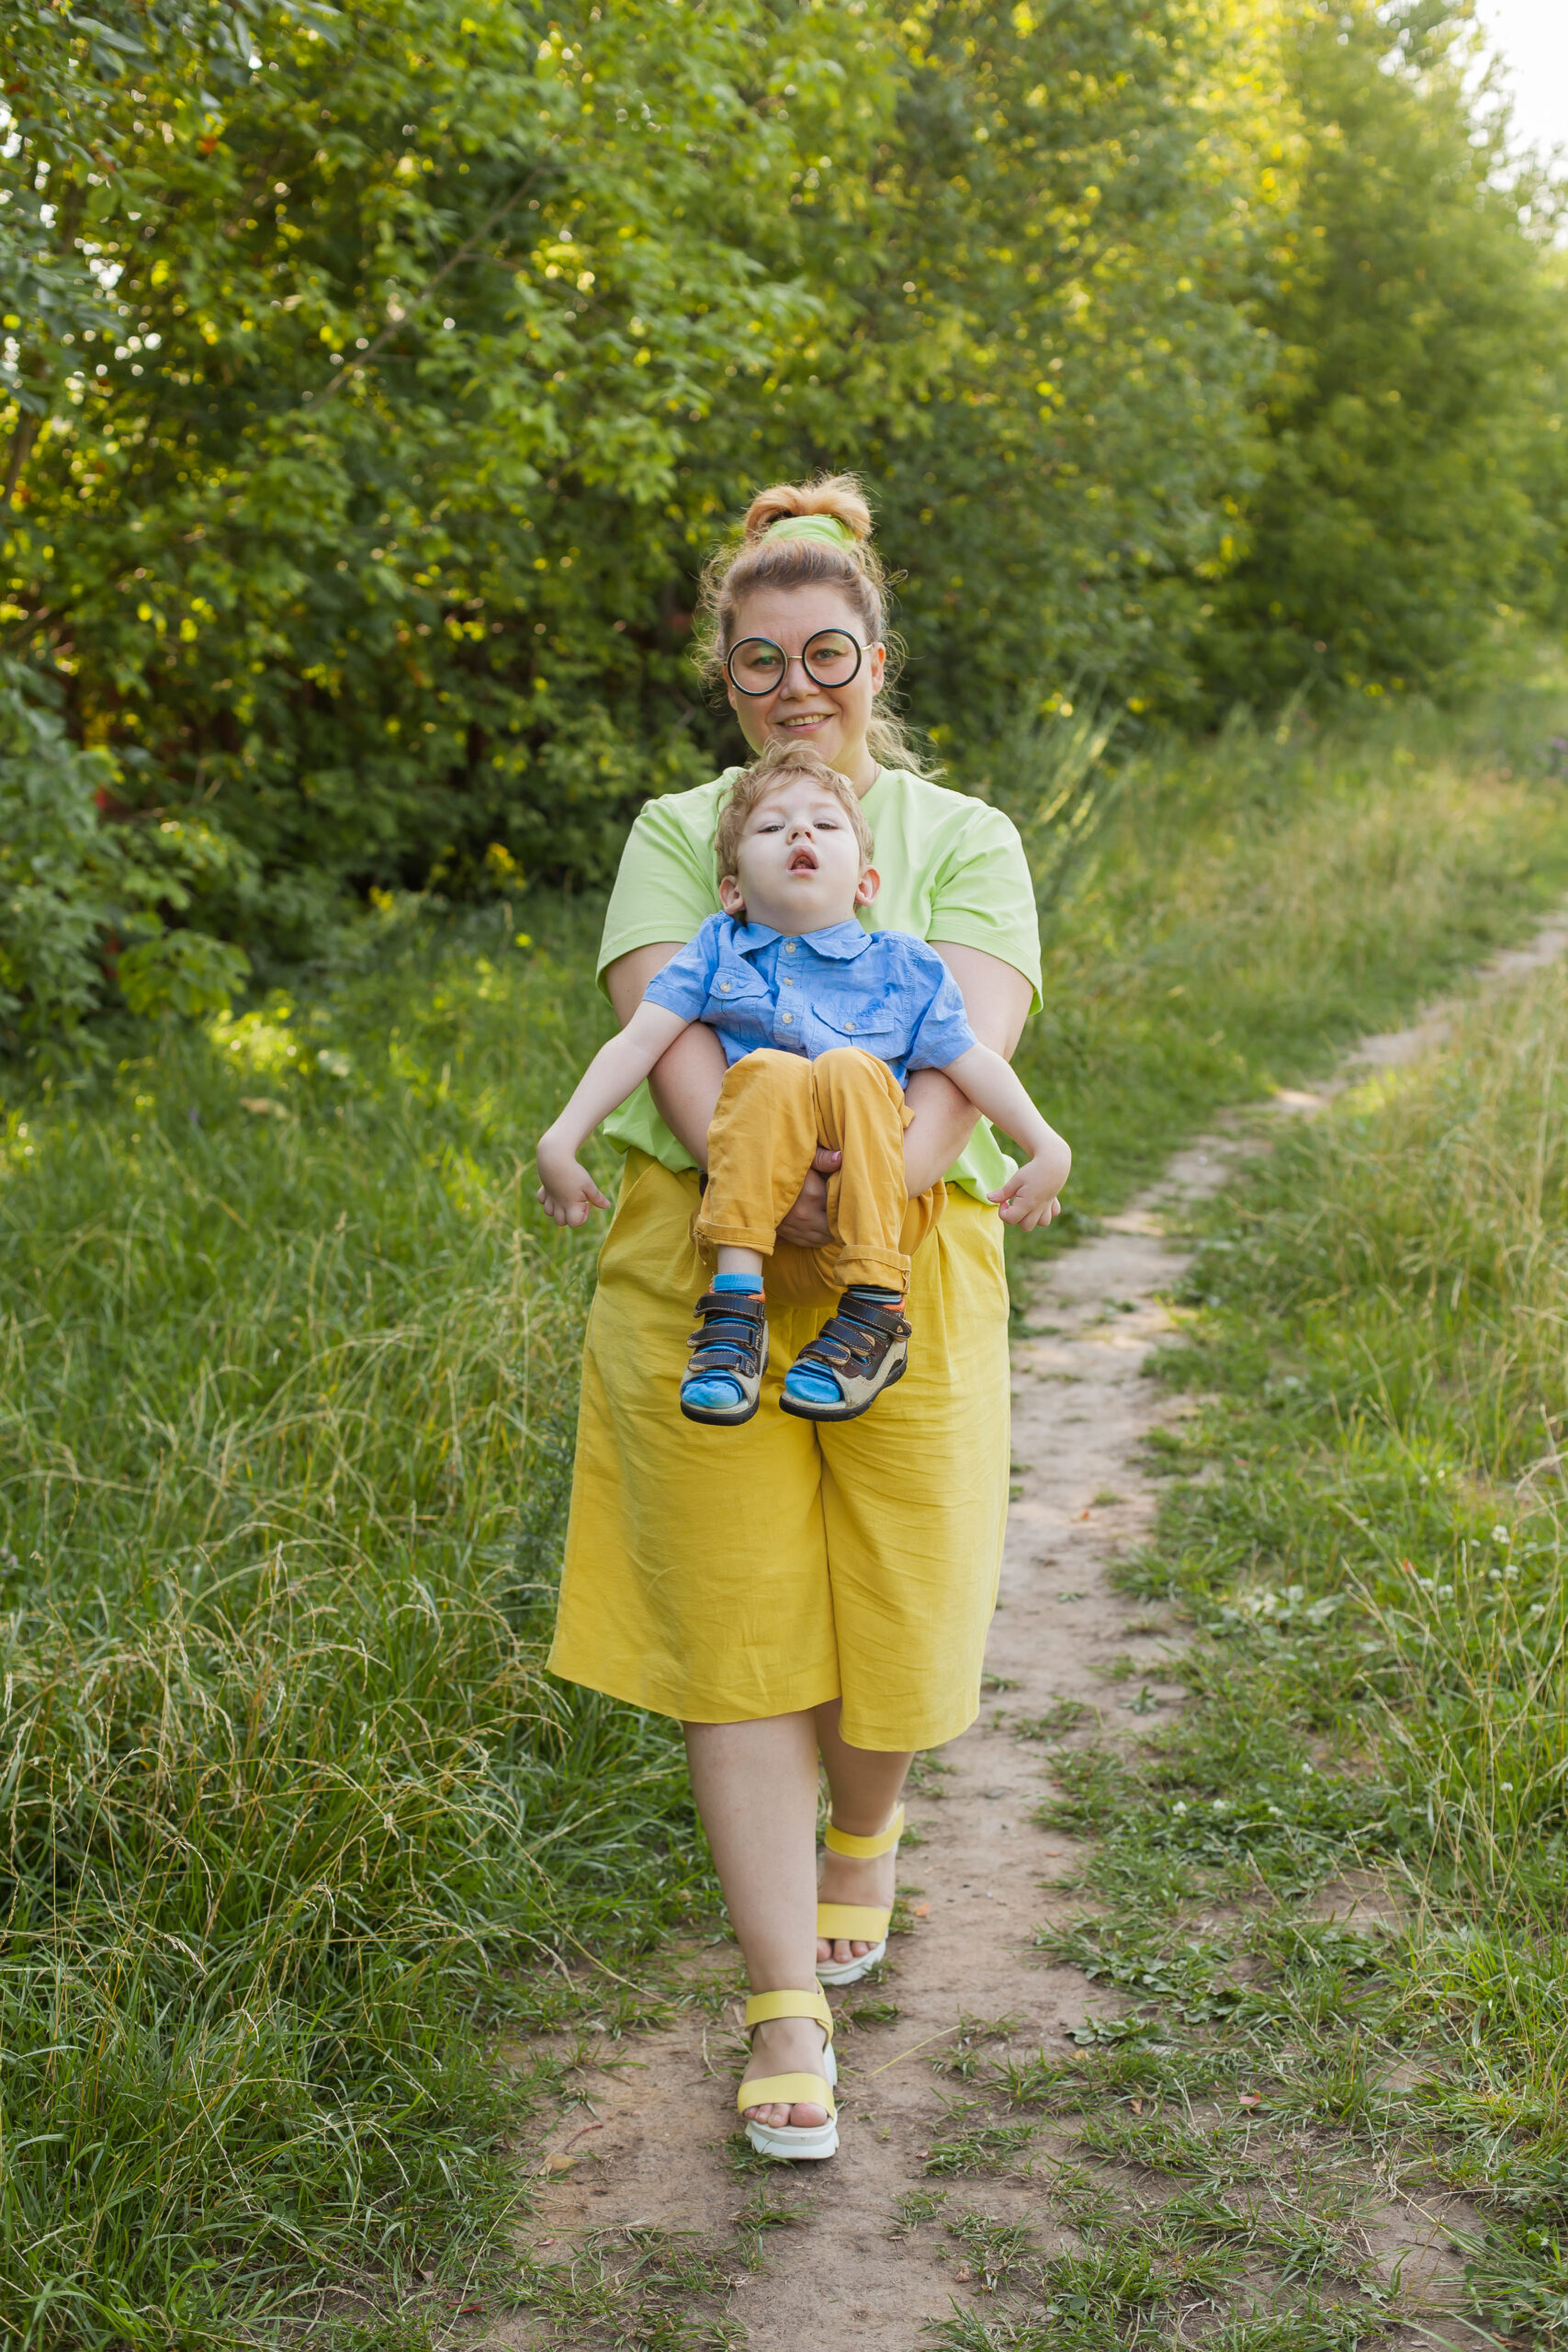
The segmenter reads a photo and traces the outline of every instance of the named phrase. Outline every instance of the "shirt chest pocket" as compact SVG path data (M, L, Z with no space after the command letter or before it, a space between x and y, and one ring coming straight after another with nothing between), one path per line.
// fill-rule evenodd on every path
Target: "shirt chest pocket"
M833 1045L858 1046L879 1058L889 1058L901 1040L901 1023L897 1008L888 999L867 1004L835 1001L830 997L813 1004L813 1018Z
M759 976L747 967L722 967L714 976L703 1016L705 1023L742 1035L765 1035L771 1023L772 994Z

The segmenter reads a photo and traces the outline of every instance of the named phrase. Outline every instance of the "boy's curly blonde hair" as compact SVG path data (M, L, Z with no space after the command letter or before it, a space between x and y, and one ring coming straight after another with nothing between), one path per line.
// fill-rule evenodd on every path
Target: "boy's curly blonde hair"
M722 805L715 840L715 856L719 879L736 876L739 846L748 820L763 797L785 781L804 774L830 792L846 811L860 848L863 870L873 863L875 843L860 800L849 780L806 746L773 745L735 781Z

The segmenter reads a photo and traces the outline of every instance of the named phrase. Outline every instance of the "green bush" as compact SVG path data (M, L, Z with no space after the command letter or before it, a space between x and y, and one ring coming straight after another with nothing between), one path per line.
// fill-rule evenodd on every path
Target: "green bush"
M0 669L0 1050L53 1063L92 1047L85 1019L118 994L133 1012L149 1013L169 1007L187 1016L226 1006L248 967L242 950L197 930L172 930L164 918L189 906L194 887L236 864L231 848L205 826L172 817L139 823L105 820L122 781L112 756L72 744L58 712L39 702L37 682L9 664Z

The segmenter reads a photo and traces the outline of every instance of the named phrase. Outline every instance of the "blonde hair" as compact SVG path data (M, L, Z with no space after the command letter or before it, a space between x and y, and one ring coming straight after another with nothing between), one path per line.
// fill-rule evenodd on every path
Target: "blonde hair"
M722 804L715 841L715 855L719 879L736 876L739 844L748 820L761 802L795 775L809 777L833 795L848 815L861 853L863 871L874 862L874 840L858 797L849 780L806 746L787 745L771 746L755 763L738 777Z
M888 626L887 575L873 543L872 513L858 478L850 473L824 473L805 483L773 485L754 496L743 520L739 538L716 551L704 569L699 604L701 663L705 679L715 687L724 680L726 659L735 639L735 613L747 595L758 590L829 586L839 592L860 622L867 646L883 643L887 649L885 696L901 663L903 648ZM920 761L891 710L874 708L866 745L878 765L922 770ZM813 537L768 537L773 526L788 517L819 515L840 525L849 536L841 545Z

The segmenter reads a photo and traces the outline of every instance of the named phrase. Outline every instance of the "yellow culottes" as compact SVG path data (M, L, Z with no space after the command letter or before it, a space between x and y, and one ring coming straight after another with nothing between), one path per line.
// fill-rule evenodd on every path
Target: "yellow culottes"
M770 1358L759 1414L739 1429L693 1424L678 1409L693 1306L708 1281L692 1230L700 1192L695 1172L674 1173L634 1148L604 1250L586 1338L575 1475L551 1669L630 1703L682 1720L730 1723L793 1712L842 1698L842 1736L855 1747L891 1751L933 1747L959 1734L977 1714L983 1647L995 1600L1006 1513L1010 1450L1009 1301L997 1211L950 1187L943 1215L914 1249L907 1313L913 1327L908 1374L861 1418L840 1425L795 1419L778 1409L784 1374L836 1305L806 1252L781 1244L768 1267Z

